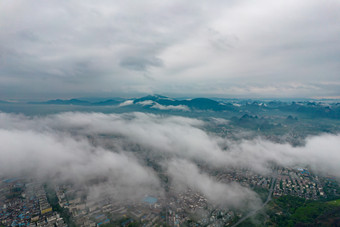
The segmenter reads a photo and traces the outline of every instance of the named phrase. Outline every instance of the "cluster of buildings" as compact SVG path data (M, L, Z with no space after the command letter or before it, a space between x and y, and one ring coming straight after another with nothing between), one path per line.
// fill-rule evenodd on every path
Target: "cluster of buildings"
M203 196L198 193L192 191L192 190L188 189L187 191L178 193L177 194L174 190L171 194L170 192L167 201L167 224L171 226L180 226L181 224L185 223L190 220L189 219L188 213L195 213L195 211L205 209L207 206L207 200Z
M188 226L207 226L211 227L216 226L224 226L230 224L233 220L235 216L235 212L227 209L218 208L214 206L209 202L205 196L191 189L186 190L181 192L176 192L173 188L167 196L167 214L166 223L170 226L174 226L178 227L183 225Z
M216 175L216 179L221 182L224 183L237 182L241 184L242 186L251 188L258 187L269 189L272 182L272 178L267 176L267 177L260 175L248 170L244 170L236 169L231 171L225 172L221 172Z
M74 221L77 226L84 226L95 227L110 223L119 226L127 226L132 223L136 222L145 226L150 226L161 225L165 223L165 219L166 217L164 209L164 200L154 197L146 195L141 201L116 200L107 196L105 197L93 199L89 199L84 196L86 193L80 189L74 190L71 185L62 185L56 187L56 194L58 198L59 204L62 207L69 210Z
M318 176L309 172L308 169L302 168L278 168L277 171L275 184L273 190L273 196L277 197L285 195L289 195L296 196L301 198L310 199L316 200L322 197L326 197L324 190L324 186L322 182ZM231 182L238 182L243 186L252 188L256 188L260 187L269 190L273 182L273 178L259 175L252 172L248 170L233 170L233 171L217 173L216 177L218 181L226 183Z
M297 196L301 198L317 200L321 197L326 197L324 191L323 186L318 176L311 174L307 169L299 168L295 169L289 168L282 168L278 170L278 174L276 182L274 189L273 196L278 197L284 195L290 195Z
M0 179L0 226L27 226L65 227L67 226L64 221L57 212L53 212L52 208L48 202L45 191L42 185L36 182L24 180L25 179L10 178L12 179Z
M77 226L89 226L95 227L110 223L119 226L127 226L132 223L137 223L141 226L149 227L156 226L181 226L185 224L188 226L223 226L227 223L231 223L236 214L232 210L219 209L211 205L203 195L190 189L184 191L178 192L171 187L165 196L160 196L154 197L147 195L139 201L118 201L108 197L92 201L84 197L84 191L77 189L73 189L71 185L56 186L56 193L60 206L69 210L74 221Z
M134 223L144 227L161 226L205 226L214 227L231 225L243 215L240 211L224 209L211 204L205 196L194 190L188 188L179 192L169 184L165 195L145 195L143 199L118 200L109 196L104 196L94 199L88 199L86 190L77 188L70 184L54 185L55 195L59 208L67 212L69 217L76 226L98 227L108 224L124 227ZM54 209L49 202L45 187L41 183L28 180L12 178L13 179L0 179L0 226L31 226L66 227L71 223L65 223L66 218ZM323 188L322 179L311 173L306 169L278 168L276 177L262 176L247 170L216 171L205 169L219 181L223 183L237 182L246 187L253 188L262 188L269 193L273 192L274 197L286 195L292 195L307 199L318 199L326 196Z

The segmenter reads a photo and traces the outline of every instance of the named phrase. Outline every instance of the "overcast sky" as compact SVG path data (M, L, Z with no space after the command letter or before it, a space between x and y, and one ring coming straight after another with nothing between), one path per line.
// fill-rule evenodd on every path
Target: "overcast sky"
M0 0L0 99L32 99L67 98L81 96L131 96L156 93L175 96L263 97L340 97L340 0L334 0L231 0L227 1L173 0L114 1L66 0Z

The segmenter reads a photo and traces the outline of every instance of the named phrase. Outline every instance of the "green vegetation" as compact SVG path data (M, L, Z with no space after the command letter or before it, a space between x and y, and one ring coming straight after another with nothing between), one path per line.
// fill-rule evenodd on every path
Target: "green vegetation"
M72 219L71 215L69 211L69 210L64 208L59 205L57 196L53 188L45 184L44 186L45 192L46 190L47 199L53 210L54 211L58 212L65 222L69 227L76 227L76 225Z
M291 226L294 224L298 223L302 223L311 224L315 222L317 217L324 213L328 210L332 208L327 203L319 202L311 202L301 207L297 208L295 212L291 215L291 217L289 221L289 225Z
M279 197L280 198L273 200L276 202L273 202L274 206L279 207L283 212L290 213L294 213L297 208L302 206L306 201L305 199L288 195L289 196L285 196Z
M107 224L102 224L101 227L114 227L117 225L109 223Z
M99 225L102 227L113 227L122 226L133 227L137 227L142 226L140 222L134 220L128 217L123 217L125 218L121 218L114 220L111 219L110 223Z
M284 196L279 198L272 201L269 206L267 212L270 218L266 224L270 226L327 226L338 218L340 218L340 200L336 200L328 202L320 201L307 201L303 199L297 197L289 196Z
M326 194L328 199L330 200L334 200L339 199L339 197L340 195L336 194L340 192L340 185L333 179L328 179L324 181L324 191Z
M265 188L260 187L256 187L252 189L258 194L262 201L263 202L265 202L267 199L269 192L269 190Z
M237 226L240 227L241 227L264 226L263 222L264 224L267 218L268 220L268 216L265 211L266 210L261 210L263 211L260 211L255 215L247 219L239 225Z
M340 206L340 199L336 199L338 200L335 200L327 202L328 204L336 206Z

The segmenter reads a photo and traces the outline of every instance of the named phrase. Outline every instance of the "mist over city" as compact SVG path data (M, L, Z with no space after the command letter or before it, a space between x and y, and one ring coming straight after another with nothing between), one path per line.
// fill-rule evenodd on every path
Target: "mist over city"
M340 225L340 38L340 3L336 1L270 1L266 0L216 1L99 1L41 1L5 0L0 3L0 226L47 226L54 227L95 226L334 226Z

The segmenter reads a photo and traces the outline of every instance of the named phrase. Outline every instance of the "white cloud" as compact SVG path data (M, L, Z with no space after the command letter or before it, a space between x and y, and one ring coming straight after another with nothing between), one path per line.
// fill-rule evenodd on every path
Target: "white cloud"
M119 106L125 106L132 105L133 104L133 100L128 100L124 101L124 102L119 104Z
M147 193L161 194L162 190L160 187L158 178L153 170L143 165L143 161L138 159L131 153L123 150L118 144L114 150L109 150L102 147L93 145L87 138L79 134L71 133L72 129L59 128L55 128L52 119L28 118L21 116L14 116L5 114L1 114L1 122L4 123L0 128L0 143L3 145L0 153L0 169L1 175L14 176L26 176L32 178L37 177L47 181L51 180L57 182L71 181L80 187L88 187L93 191L107 193L117 199L140 199ZM96 180L99 184L88 183L92 180ZM105 190L110 187L109 191ZM134 190L138 187L138 191Z
M206 174L201 172L196 165L190 162L182 160L171 160L167 165L169 175L172 177L172 183L175 187L184 189L187 187L193 190L201 193L210 200L214 204L230 208L253 209L261 204L260 200L256 193L247 188L242 186L235 182L227 184L222 183L217 181L210 176Z
M153 108L163 110L177 110L186 111L190 111L189 107L185 105L162 105L156 102L154 102L154 104L150 107Z
M143 106L150 106L150 108L158 109L163 110L175 110L186 111L190 111L189 107L185 105L162 105L154 101L150 100L144 100L146 101L141 101L136 103Z
M153 104L154 102L151 100L147 100L138 102L136 103L143 106L148 106Z
M0 113L0 143L2 147L0 154L0 174L16 175L25 173L44 178L59 180L72 180L77 183L84 184L90 179L104 178L104 182L97 187L99 191L104 189L105 193L109 193L111 188L114 195L123 198L141 195L146 192L162 193L157 175L151 168L145 166L143 159L147 157L155 159L157 163L165 167L169 175L173 177L175 186L179 188L184 185L199 191L217 204L235 207L244 207L239 201L247 201L251 204L257 204L256 199L252 192L236 184L221 184L197 168L196 162L215 168L225 169L234 168L247 168L261 174L272 174L272 163L288 167L307 166L317 173L328 175L333 175L340 179L340 155L338 151L340 146L340 135L332 135L326 134L307 138L304 146L294 147L289 144L280 144L259 138L251 140L243 140L233 141L210 134L203 129L206 123L198 119L173 116L165 116L141 113L115 114L91 113L76 113L70 112L53 115L29 117L22 115L16 115ZM140 194L134 193L137 187Z

